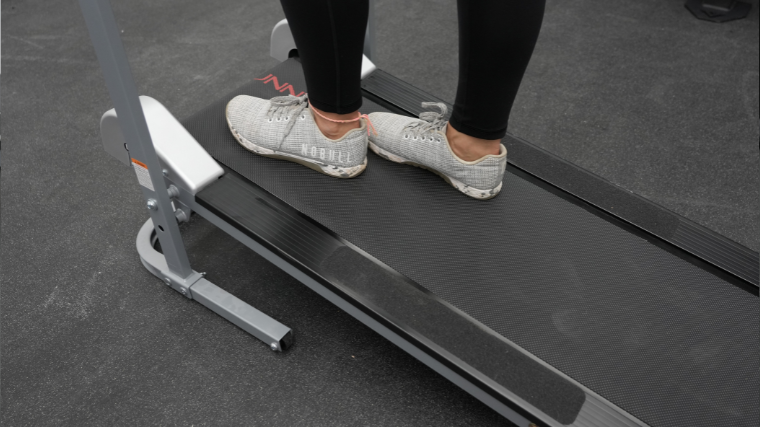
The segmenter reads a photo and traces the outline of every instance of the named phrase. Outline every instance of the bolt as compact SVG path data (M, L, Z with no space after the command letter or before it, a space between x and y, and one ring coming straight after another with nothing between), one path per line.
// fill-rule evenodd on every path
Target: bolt
M162 172L163 176L167 177L169 176L169 172L168 169L163 169Z
M187 295L187 289L183 287L182 288L181 286L180 291L183 295Z
M279 348L277 343L276 342L272 342L270 345L270 349L273 351L277 351Z
M179 209L178 208L175 212L175 216L178 222L180 223L187 222L188 220L187 216L183 210Z
M149 199L146 205L148 210L157 210L158 206L158 202L154 199Z
M170 198L178 198L180 194L178 189L176 186L172 185L170 185L167 189L168 194Z
M171 280L169 278L165 278L165 280L164 280L167 286L171 286Z

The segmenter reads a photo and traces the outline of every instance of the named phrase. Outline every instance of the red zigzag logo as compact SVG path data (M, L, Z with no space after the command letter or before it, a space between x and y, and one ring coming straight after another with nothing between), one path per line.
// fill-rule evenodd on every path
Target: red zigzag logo
M293 86L288 83L284 83L280 85L277 77L272 74L270 74L263 78L255 78L255 80L263 81L264 84L271 82L273 83L275 89L280 92L289 91L290 95L301 97L305 92L301 91L300 93L296 94Z

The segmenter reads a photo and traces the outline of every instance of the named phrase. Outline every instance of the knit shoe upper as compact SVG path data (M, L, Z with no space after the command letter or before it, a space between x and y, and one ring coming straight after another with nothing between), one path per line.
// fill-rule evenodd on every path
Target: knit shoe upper
M428 111L421 113L419 119L390 113L377 112L368 115L378 134L369 135L369 147L377 154L391 161L419 166L435 172L460 191L469 196L480 199L488 199L497 195L501 190L503 177L506 167L506 148L501 144L500 155L488 155L474 161L464 161L453 153L446 137L446 129L447 123L444 119L447 108L443 103L426 102L421 105L426 108L436 108L440 111Z
M366 169L367 125L364 119L360 119L361 127L347 132L341 139L333 140L325 137L316 125L305 96L297 97L291 95L278 97L267 100L245 95L239 95L231 100L226 107L226 116L228 125L233 135L242 146L248 150L261 155L293 161L334 177L349 178L357 176Z

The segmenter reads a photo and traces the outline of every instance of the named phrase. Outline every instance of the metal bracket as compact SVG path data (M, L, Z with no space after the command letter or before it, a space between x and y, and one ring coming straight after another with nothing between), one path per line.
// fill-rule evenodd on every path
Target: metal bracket
M274 351L282 351L287 349L293 344L293 334L291 329L210 282L205 278L205 274L194 271L188 276L183 278L176 275L170 271L163 255L154 248L156 240L155 232L152 220L148 219L141 228L138 234L136 244L141 261L147 270L160 279L167 285L189 299L195 300L267 344Z
M191 288L194 284L204 276L204 274L193 271L188 277L182 278L170 271L167 264L164 256L154 248L157 239L152 220L149 218L139 231L136 244L138 253L142 263L151 273L158 277L166 284L189 299L193 299Z

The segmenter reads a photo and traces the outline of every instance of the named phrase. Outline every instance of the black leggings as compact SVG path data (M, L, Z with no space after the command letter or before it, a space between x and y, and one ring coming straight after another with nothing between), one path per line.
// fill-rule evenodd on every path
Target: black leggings
M509 115L522 78L533 51L543 19L545 0L457 0L459 28L459 76L456 99L450 122L454 129L473 137L490 140L503 138L506 133ZM303 65L310 102L318 109L328 112L345 114L357 111L362 103L360 76L364 38L369 9L367 0L281 0Z

